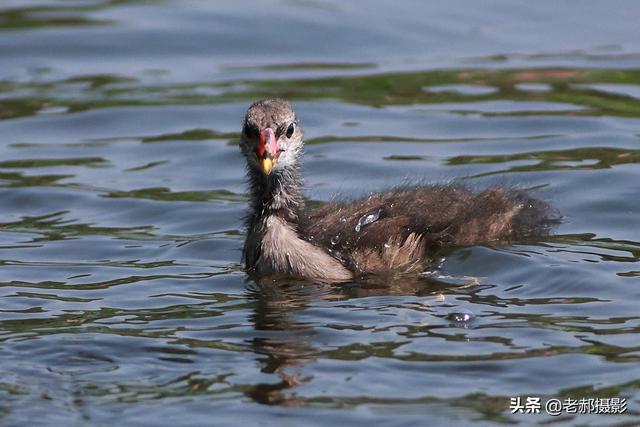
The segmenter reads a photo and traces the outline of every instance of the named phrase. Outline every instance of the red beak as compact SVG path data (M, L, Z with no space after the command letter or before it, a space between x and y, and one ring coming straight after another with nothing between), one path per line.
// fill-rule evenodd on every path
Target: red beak
M269 175L273 167L277 161L278 147L274 131L270 128L265 128L260 132L257 152L260 168L265 175Z

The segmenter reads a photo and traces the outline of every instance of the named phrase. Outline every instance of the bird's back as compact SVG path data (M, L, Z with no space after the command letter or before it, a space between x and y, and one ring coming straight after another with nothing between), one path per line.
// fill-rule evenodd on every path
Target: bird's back
M524 191L500 188L491 188L477 194L462 187L447 185L433 186L411 186L373 195L356 201L342 202L331 202L307 212L305 219L300 225L300 235L314 244L323 247L349 267L361 273L374 273L397 269L408 270L419 268L423 259L438 247L504 243L534 235L544 235L557 220L546 203L532 197Z

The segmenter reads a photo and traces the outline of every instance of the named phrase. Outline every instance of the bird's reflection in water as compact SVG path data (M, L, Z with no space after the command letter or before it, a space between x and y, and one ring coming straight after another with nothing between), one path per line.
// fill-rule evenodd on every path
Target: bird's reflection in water
M305 365L314 361L317 350L311 343L311 337L315 332L312 326L296 319L296 314L305 308L312 301L324 298L330 289L324 286L305 283L285 282L263 279L248 284L247 289L251 297L255 299L255 312L251 318L257 333L252 343L256 354L260 355L261 371L268 374L277 374L281 380L276 383L260 383L247 392L248 397L259 403L286 406L304 406L304 400L287 391L311 379L302 376L302 369Z
M255 310L251 318L257 333L252 342L255 353L261 355L258 360L261 365L261 372L268 374L276 374L279 378L279 382L258 384L245 392L248 397L261 404L288 406L306 406L305 398L296 395L292 390L298 386L312 380L313 376L304 376L303 372L305 365L314 362L321 350L313 346L313 337L316 332L313 324L300 320L300 313L315 302L342 300L374 296L397 295L432 296L438 295L452 286L427 277L414 277L410 280L406 276L403 281L395 277L364 278L357 283L330 286L270 277L247 281L247 295L255 301Z

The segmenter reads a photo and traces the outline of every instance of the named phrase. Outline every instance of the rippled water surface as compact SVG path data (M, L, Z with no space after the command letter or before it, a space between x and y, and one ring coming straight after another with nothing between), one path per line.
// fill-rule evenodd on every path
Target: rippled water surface
M634 1L535 2L513 1L388 2L292 1L239 2L99 0L92 1L8 0L0 6L0 425L296 425L361 424L408 425L538 423L603 425L640 423L640 100L640 6ZM260 286L246 277L239 262L246 205L243 162L236 144L242 115L250 101L268 95L292 100L308 137L304 167L308 198L317 201L360 195L407 181L445 182L457 179L476 189L496 184L533 189L565 216L552 238L505 247L472 247L448 251L422 281L391 281L385 286L358 283L337 287L294 282ZM560 416L510 414L509 397L573 398L626 397L629 407L624 415Z

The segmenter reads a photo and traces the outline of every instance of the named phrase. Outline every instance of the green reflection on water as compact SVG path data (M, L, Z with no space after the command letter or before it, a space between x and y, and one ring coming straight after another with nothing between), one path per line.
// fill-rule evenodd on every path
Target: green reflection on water
M65 107L70 112L112 107L168 105L191 105L214 104L233 101L248 101L266 97L281 97L293 100L309 100L330 99L371 106L455 103L458 109L474 112L474 102L491 101L525 101L570 104L577 108L563 111L536 111L535 114L639 117L640 113L640 100L620 93L609 93L592 89L583 85L606 83L640 85L640 73L636 70L600 69L514 69L510 70L446 70L375 74L360 76L329 77L309 79L281 79L211 83L144 85L131 76L87 75L58 81L21 83L8 81L0 82L0 94L7 93L5 99L0 100L0 120L34 114L45 108ZM497 89L493 92L480 94L467 94L455 91L431 92L428 87L455 84L482 86ZM181 139L197 139L226 136L198 128L178 137ZM535 83L549 85L549 91L523 90L516 85ZM524 114L523 112L493 113L486 115L503 115ZM203 93L202 88L211 88L213 93ZM69 86L83 82L81 87Z
M4 161L0 161L0 168L41 168L67 166L88 166L93 167L100 166L104 166L109 163L105 159L98 157L88 157L84 158L68 158L54 159L50 158L36 159L25 159Z
M155 136L144 137L140 140L147 143L151 142L174 141L184 140L189 141L194 141L214 139L235 139L240 135L236 133L226 133L218 132L206 129L191 129L180 133L159 135Z
M247 200L246 196L234 193L227 190L191 191L173 191L168 188L158 187L156 188L149 188L126 191L115 190L107 193L105 197L119 198L120 197L145 199L163 201L185 201L196 202L219 201L242 202Z
M92 12L110 8L115 6L128 4L141 3L141 0L104 0L87 4L83 4L76 2L69 2L65 5L62 1L54 5L43 5L7 8L0 10L0 30L27 30L51 28L88 26L113 24L113 21L93 18L86 15L87 12Z
M565 170L592 170L610 168L616 165L635 163L640 162L640 150L624 149L609 147L590 147L565 150L530 152L507 155L480 155L474 156L468 155L449 158L447 162L450 165L481 164L491 164L506 163L516 161L536 161L536 164L512 166L504 170L488 172L477 175L474 177L515 172L523 172Z

